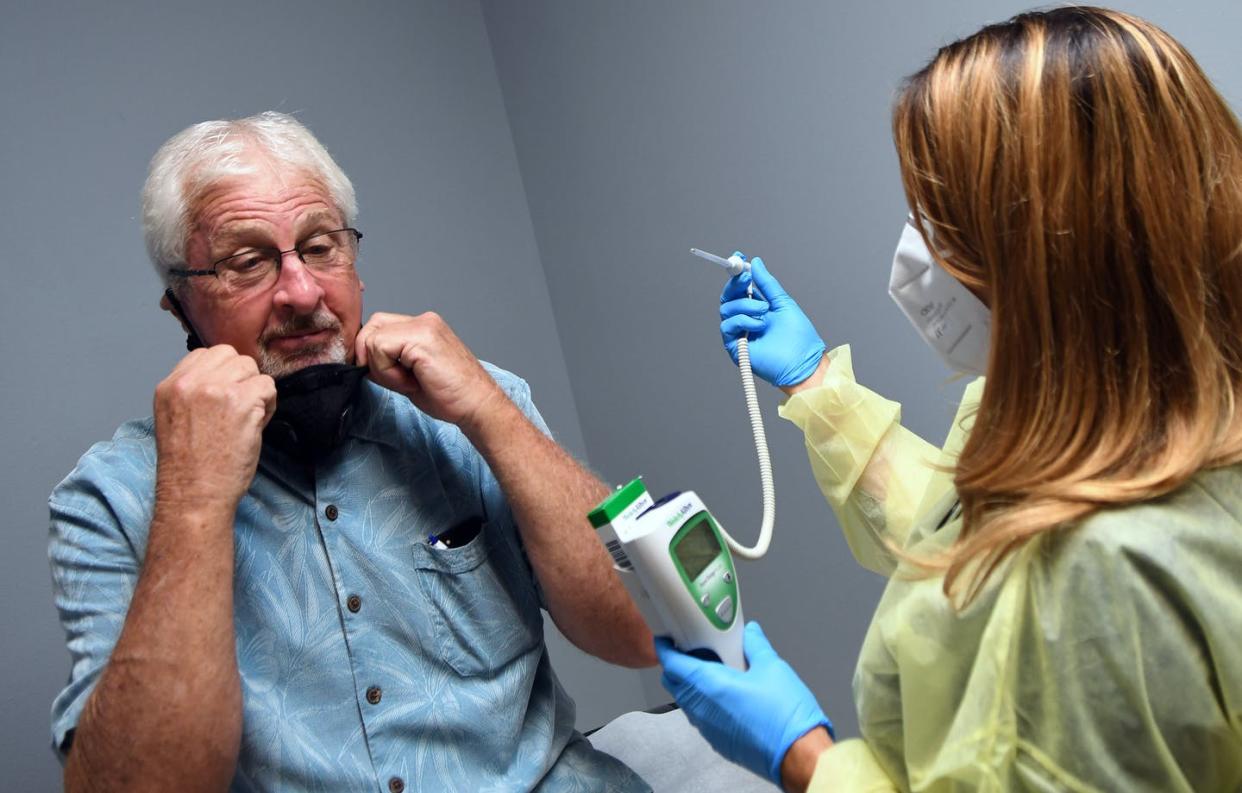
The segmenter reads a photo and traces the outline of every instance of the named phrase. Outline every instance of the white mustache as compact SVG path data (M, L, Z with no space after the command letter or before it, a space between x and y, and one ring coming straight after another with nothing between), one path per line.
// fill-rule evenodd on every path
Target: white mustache
M322 308L311 315L294 316L272 329L264 333L260 340L264 345L275 339L297 333L303 333L327 330L340 330L340 321L326 308Z

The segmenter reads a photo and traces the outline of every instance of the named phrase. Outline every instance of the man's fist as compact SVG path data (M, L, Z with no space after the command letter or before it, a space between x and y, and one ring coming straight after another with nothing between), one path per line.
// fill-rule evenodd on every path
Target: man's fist
M489 409L504 404L507 397L466 346L437 314L429 312L416 316L376 313L359 332L356 341L356 357L358 365L369 367L371 378L380 385L407 396L419 409L435 418L456 424L468 432L481 420Z
M190 507L214 503L233 509L250 485L257 467L262 441L262 431L276 409L276 392L273 378L260 373L254 359L238 354L230 345L220 345L191 351L155 389L154 413L158 460L157 495Z

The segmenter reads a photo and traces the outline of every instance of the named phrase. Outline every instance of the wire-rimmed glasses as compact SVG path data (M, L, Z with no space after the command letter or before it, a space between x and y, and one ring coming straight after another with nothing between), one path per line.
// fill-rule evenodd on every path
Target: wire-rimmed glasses
M354 228L343 228L310 236L291 249L282 251L274 247L251 248L215 261L208 269L190 269L170 268L168 274L181 277L214 276L226 290L239 293L266 289L276 282L285 255L295 253L306 268L314 274L330 276L349 270L355 262L362 233Z

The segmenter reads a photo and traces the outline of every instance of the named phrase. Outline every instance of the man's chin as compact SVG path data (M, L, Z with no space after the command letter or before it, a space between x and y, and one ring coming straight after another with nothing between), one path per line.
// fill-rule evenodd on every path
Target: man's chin
M275 352L269 349L262 350L258 361L260 371L276 379L289 375L311 366L328 363L348 363L351 356L347 355L343 341L338 337L331 342L308 348L287 352Z

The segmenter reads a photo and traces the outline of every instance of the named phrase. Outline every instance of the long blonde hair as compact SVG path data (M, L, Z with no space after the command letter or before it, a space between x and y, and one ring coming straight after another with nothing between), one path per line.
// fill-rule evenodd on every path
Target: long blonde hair
M1242 416L1235 405L1242 390L1242 127L1188 52L1160 28L1133 16L1094 7L1068 7L1022 14L941 49L928 66L905 81L894 106L893 131L909 206L941 264L990 303L993 319L988 378L971 433L956 465L955 480L964 514L963 533L942 563L946 593L971 600L1002 561L1033 537L1079 522L1103 508L1156 498L1177 489L1199 470L1242 461Z

